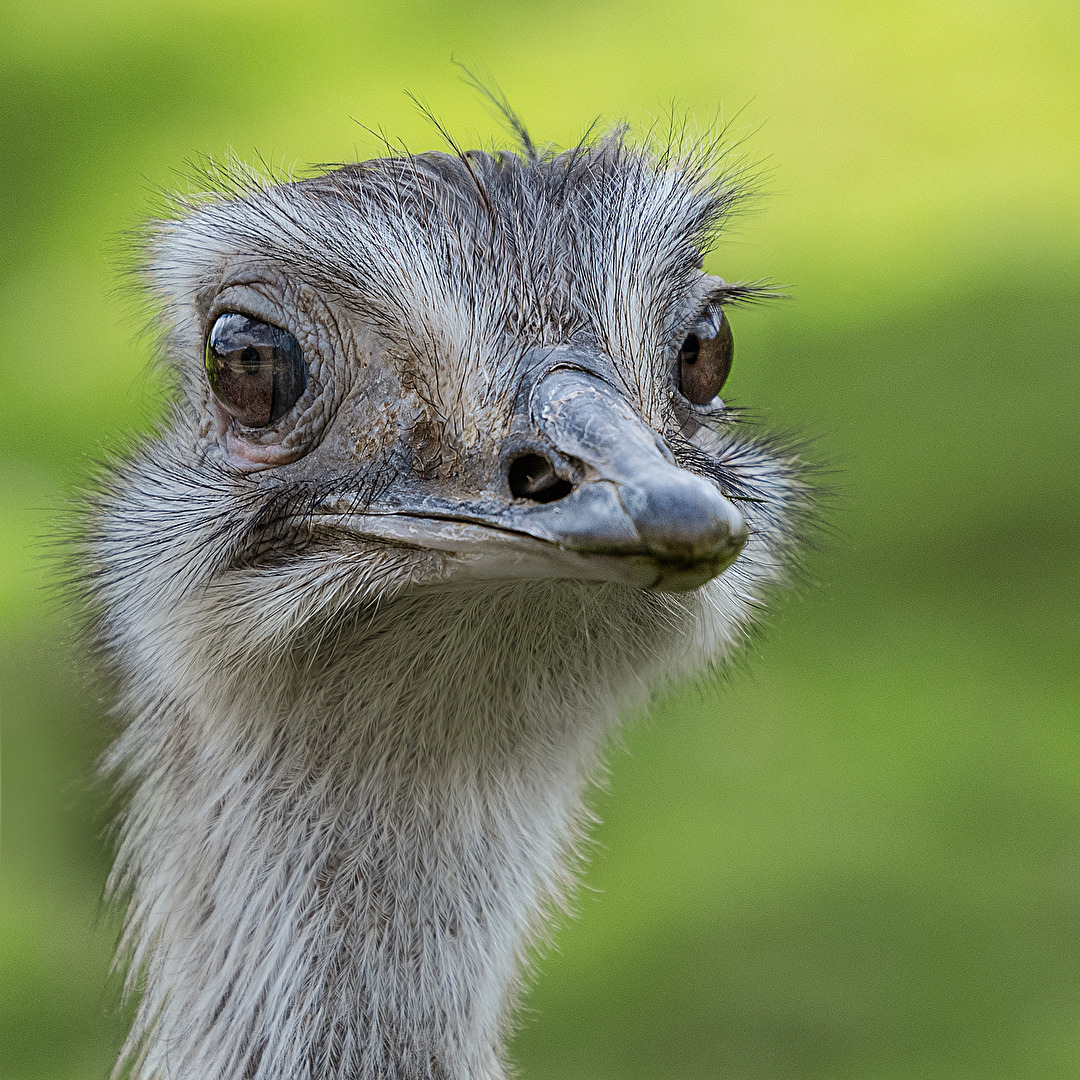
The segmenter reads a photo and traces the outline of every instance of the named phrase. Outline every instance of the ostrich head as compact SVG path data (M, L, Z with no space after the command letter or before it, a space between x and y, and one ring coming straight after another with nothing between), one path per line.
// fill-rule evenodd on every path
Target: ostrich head
M618 714L641 703L663 681L719 662L739 640L766 589L781 578L801 489L797 462L752 436L718 397L732 360L729 308L755 291L702 272L702 252L738 193L699 148L683 154L633 148L620 135L564 153L519 152L427 154L350 164L300 182L235 181L153 227L146 271L160 301L175 402L162 428L109 474L90 530L103 648L120 681L120 710L130 720L109 761L130 791L112 884L128 905L122 952L141 997L122 1067L145 1078L498 1077L520 969L528 947L565 894L588 781Z

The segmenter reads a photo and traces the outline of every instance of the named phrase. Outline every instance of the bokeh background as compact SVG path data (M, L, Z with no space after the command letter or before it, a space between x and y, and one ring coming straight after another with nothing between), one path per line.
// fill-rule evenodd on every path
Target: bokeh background
M1077 858L1078 341L1077 85L1080 32L1076 3L663 1L282 3L266 0L4 0L2 44L2 314L4 842L2 887L3 1073L7 1080L103 1078L124 1027L107 968L117 920L99 902L108 863L106 796L88 780L109 728L72 643L71 618L53 597L49 542L92 459L160 408L136 311L119 282L125 235L198 154L256 156L286 168L377 154L376 128L418 151L441 143L403 90L422 98L462 145L499 141L499 126L450 62L452 55L494 75L541 142L573 143L596 116L642 128L672 112L725 121L763 172L762 193L709 259L715 273L790 283L793 299L735 315L738 354L729 394L777 424L815 435L837 494L823 551L809 559L814 578L725 682L672 694L629 732L595 804L604 821L578 909L540 965L513 1054L526 1078L612 1080L1054 1080L1078 1075Z

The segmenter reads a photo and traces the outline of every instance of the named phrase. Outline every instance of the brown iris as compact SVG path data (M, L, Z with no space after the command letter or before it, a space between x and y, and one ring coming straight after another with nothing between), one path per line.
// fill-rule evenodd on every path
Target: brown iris
M209 385L221 405L241 424L251 427L264 427L280 419L289 411L301 396L306 386L307 370L302 350L295 336L282 328L236 313L228 313L217 318L207 340L205 362Z
M716 397L727 378L733 361L734 342L729 323L723 312L717 310L710 326L697 330L686 338L678 354L678 383L681 393L691 402L698 405L706 405Z

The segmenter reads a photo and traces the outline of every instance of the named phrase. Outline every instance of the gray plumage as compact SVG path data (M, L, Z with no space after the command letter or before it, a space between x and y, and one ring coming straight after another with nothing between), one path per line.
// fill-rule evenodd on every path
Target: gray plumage
M347 165L297 183L236 176L152 227L145 269L166 327L163 361L176 389L168 420L110 473L95 504L87 543L102 650L120 685L118 709L129 722L107 761L128 793L111 889L128 904L121 956L142 996L120 1069L133 1077L193 1080L503 1078L504 1044L528 948L566 896L586 808L582 798L619 716L644 704L660 684L721 662L741 640L767 591L783 578L804 490L797 459L755 437L719 399L695 406L679 391L680 343L753 290L702 273L701 254L740 192L711 146L632 148L621 133L565 153L427 154ZM273 422L248 425L206 369L208 335L236 315L290 333L303 352L299 398Z

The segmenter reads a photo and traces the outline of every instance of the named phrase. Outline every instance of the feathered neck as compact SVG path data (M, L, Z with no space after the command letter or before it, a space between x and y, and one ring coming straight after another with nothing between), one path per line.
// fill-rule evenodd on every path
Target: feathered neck
M215 666L215 650L193 610L162 612L160 635L173 638L174 660L150 680L128 674L125 705L135 717L111 757L133 789L122 831L113 887L130 896L125 944L142 984L138 1015L126 1050L132 1076L195 1080L501 1078L504 1035L526 952L568 885L567 865L585 815L583 793L617 713L642 700L660 673L683 667L671 657L700 636L700 600L649 595L615 586L531 582L416 591L286 651Z

